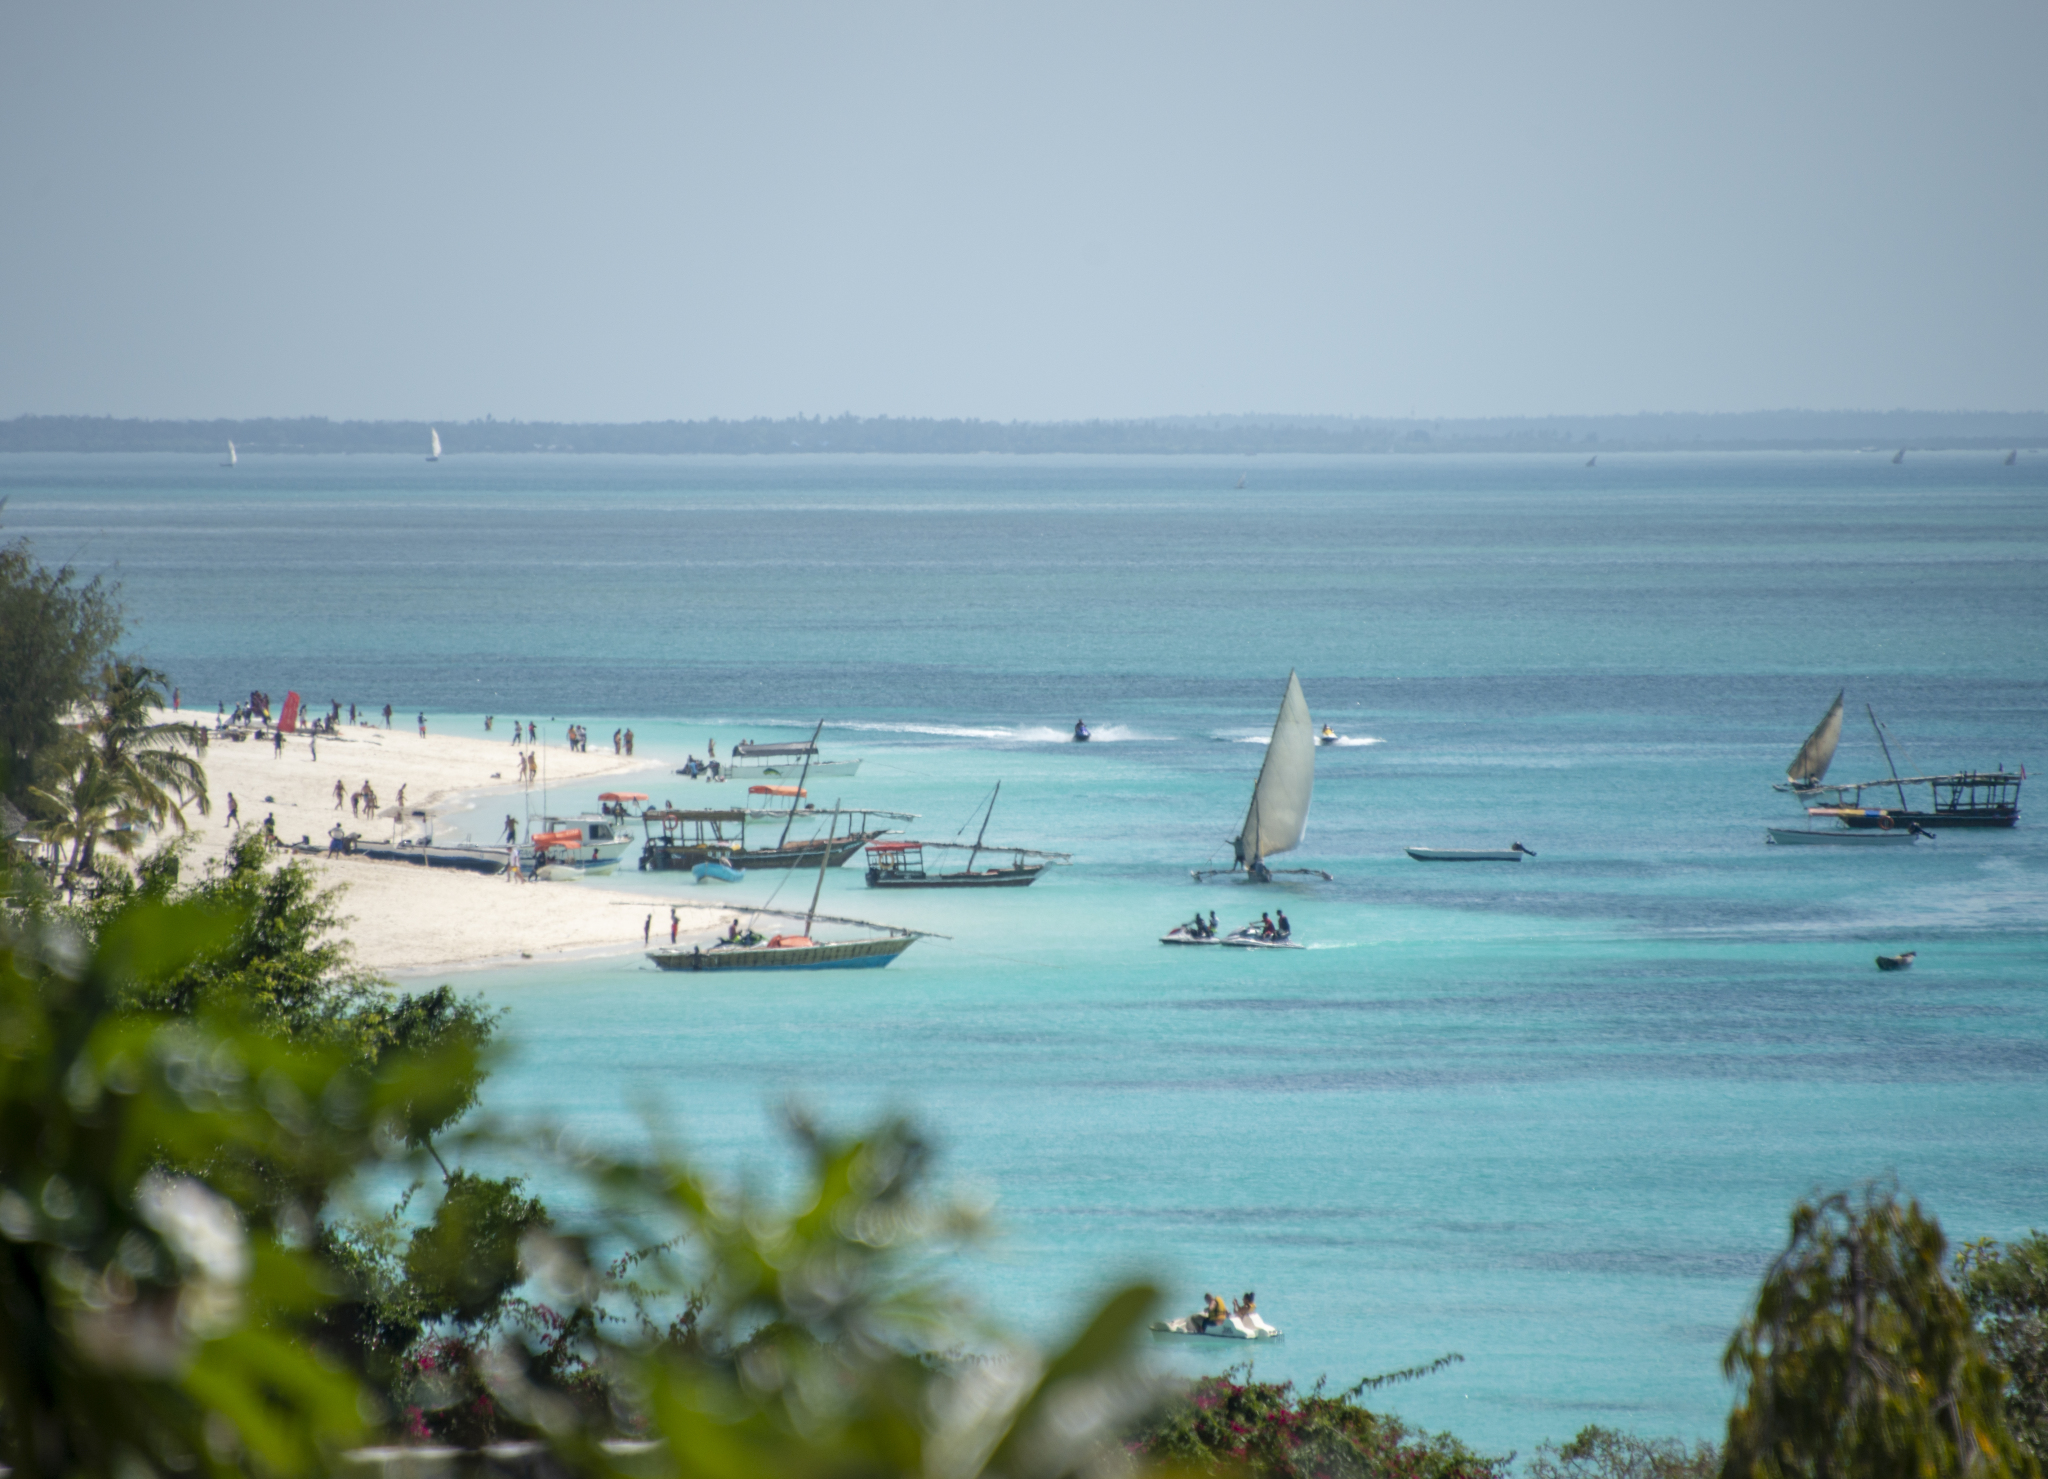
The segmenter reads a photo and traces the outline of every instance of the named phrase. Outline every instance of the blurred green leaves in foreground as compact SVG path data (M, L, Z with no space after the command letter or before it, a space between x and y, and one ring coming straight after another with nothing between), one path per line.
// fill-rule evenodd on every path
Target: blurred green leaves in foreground
M16 890L0 923L0 1438L6 1462L26 1478L324 1474L364 1442L540 1442L560 1472L594 1476L1020 1476L1146 1471L1496 1479L1509 1465L1359 1406L1378 1378L1336 1395L1229 1375L1163 1386L1138 1357L1155 1294L1140 1284L1111 1293L1060 1348L1046 1353L976 1317L939 1274L975 1219L931 1194L931 1150L912 1125L891 1120L846 1138L793 1114L789 1129L805 1175L786 1201L716 1183L672 1150L625 1159L461 1128L477 1098L494 1017L446 990L401 996L321 944L335 912L301 870L248 851L189 887L161 857L80 908ZM1939 1228L1912 1203L1872 1190L1804 1202L1726 1361L1738 1395L1722 1452L1591 1429L1530 1461L1533 1479L1726 1479L2037 1474L2048 1242L1967 1248L1952 1282ZM513 1177L493 1179L461 1164L465 1152L544 1170L590 1211L569 1227ZM365 1187L410 1185L394 1208L361 1211Z

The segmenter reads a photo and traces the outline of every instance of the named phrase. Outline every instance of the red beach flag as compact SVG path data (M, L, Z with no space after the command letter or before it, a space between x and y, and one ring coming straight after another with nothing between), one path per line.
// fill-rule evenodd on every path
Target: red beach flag
M288 734L295 733L302 698L296 691L288 693L278 727L281 732Z

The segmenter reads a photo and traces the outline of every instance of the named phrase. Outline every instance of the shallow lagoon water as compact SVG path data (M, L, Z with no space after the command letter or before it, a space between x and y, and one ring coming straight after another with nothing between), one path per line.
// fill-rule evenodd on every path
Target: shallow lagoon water
M1763 826L1796 815L1769 787L1838 686L1878 707L1913 768L2037 764L2048 750L2048 481L2040 464L1964 455L1620 458L1129 460L246 459L233 477L200 458L10 458L0 465L8 528L90 569L118 562L143 649L205 703L256 687L398 708L473 733L482 713L635 728L650 761L827 726L828 749L867 757L861 775L817 794L922 814L921 834L950 837L1003 780L992 837L1073 851L1076 865L1001 898L869 893L851 867L827 880L826 909L939 930L887 970L734 981L660 976L634 955L465 976L511 1014L493 1107L630 1138L651 1104L712 1162L737 1171L782 1163L774 1106L794 1093L839 1123L902 1108L932 1127L949 1177L994 1197L1001 1233L962 1275L1015 1321L1050 1335L1114 1277L1151 1269L1182 1303L1251 1286L1288 1336L1259 1369L1341 1382L1459 1350L1466 1364L1392 1395L1403 1414L1497 1450L1568 1436L1586 1421L1706 1436L1726 1412L1718 1355L1801 1192L1892 1173L1960 1239L2048 1224L2048 850L2031 824L1873 855L1764 847ZM1287 668L1299 667L1315 718L1369 743L1322 750L1305 862L1335 881L1195 886L1186 870L1226 859ZM1155 935L1199 905L1234 923L1279 899L1312 949L1262 954L1161 948ZM1540 855L1515 866L1420 866L1401 847L1517 841ZM1836 775L1883 773L1868 725L1849 724ZM710 892L679 878L624 875L650 902ZM638 790L710 802L663 765ZM1917 946L1913 972L1879 976L1871 956ZM1106 742L1059 740L1083 716ZM774 876L722 895L762 899Z

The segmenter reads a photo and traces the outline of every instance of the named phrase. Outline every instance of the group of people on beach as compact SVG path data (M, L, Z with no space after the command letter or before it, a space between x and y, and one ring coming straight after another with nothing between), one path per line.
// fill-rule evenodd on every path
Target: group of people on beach
M366 778L361 788L353 792L347 792L344 780L337 778L334 786L335 808L338 812L346 800L352 816L375 817L378 805L378 797L370 780ZM398 794L398 804L402 808L405 788L402 784Z
M634 733L629 727L621 730L615 730L612 740L615 754L630 756L634 754Z

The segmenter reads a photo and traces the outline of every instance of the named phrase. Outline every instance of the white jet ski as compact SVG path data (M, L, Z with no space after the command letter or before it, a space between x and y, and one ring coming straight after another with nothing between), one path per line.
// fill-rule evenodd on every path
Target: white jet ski
M1306 948L1288 936L1265 938L1263 921L1255 921L1246 926L1223 937L1220 943L1234 947L1264 949L1284 948L1297 949Z
M1224 942L1219 935L1212 933L1195 933L1190 925L1184 924L1176 927L1160 937L1160 942L1172 945L1218 945Z
M1155 1340L1180 1338L1246 1341L1280 1340L1284 1333L1271 1325L1257 1312L1247 1314L1233 1315L1222 1321L1203 1321L1196 1315L1152 1323L1150 1330Z

